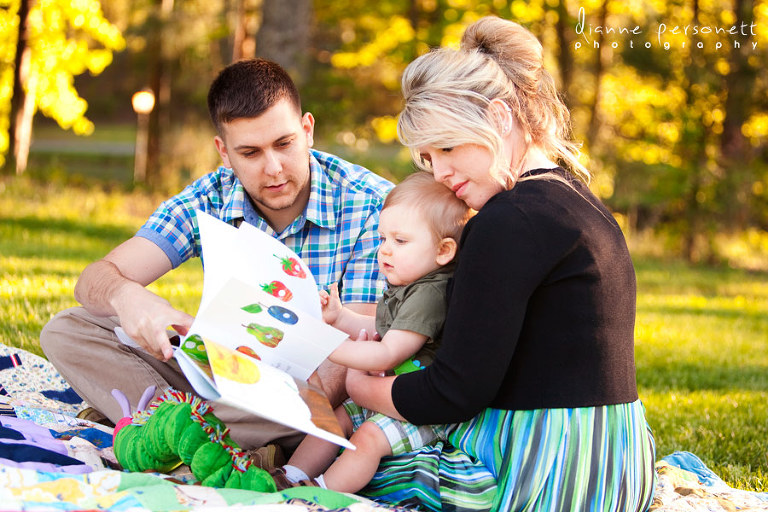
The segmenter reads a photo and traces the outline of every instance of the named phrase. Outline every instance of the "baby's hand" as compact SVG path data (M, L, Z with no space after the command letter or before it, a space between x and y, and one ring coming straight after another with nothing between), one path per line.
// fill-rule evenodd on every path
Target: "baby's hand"
M339 295L338 288L338 283L332 283L329 289L330 293L323 290L319 292L322 311L323 319L327 324L334 325L341 313L343 308Z

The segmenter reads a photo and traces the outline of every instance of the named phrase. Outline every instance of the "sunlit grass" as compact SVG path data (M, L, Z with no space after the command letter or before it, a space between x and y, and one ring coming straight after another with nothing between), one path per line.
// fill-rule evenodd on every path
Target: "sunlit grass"
M160 201L145 194L66 186L60 183L46 183L23 179L0 181L0 327L0 343L19 347L42 356L38 341L39 332L48 320L60 310L77 305L73 297L74 286L81 271L90 262L102 257L113 247L132 235ZM199 304L202 276L199 262L189 262L151 286L153 290L172 301L178 308L194 314Z
M678 450L692 451L731 485L748 490L768 491L768 273L722 268L696 267L677 262L638 257L635 262L638 278L638 310L636 328L636 356L639 391L656 437L658 458ZM59 310L76 304L71 293L81 269L133 234L160 200L136 193L122 193L20 180L0 183L0 342L40 354L38 336L41 328ZM199 261L187 263L151 286L153 290L170 300L177 307L194 315L199 303L202 279Z
M656 436L658 456L681 450L693 452L730 484L741 488L765 491L768 487L768 274L723 268L694 267L675 262L662 263L651 260L635 261L638 277L638 310L636 328L636 353L639 390Z

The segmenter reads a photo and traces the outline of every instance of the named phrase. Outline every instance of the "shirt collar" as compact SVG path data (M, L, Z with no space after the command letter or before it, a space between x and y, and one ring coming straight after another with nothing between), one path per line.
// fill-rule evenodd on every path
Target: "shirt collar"
M337 222L335 208L334 187L326 171L316 158L314 154L310 153L311 190L307 207L304 212L307 220L321 227L329 229L335 229Z
M445 265L437 268L411 283L403 285L393 286L387 282L387 288L384 292L384 297L388 298L407 288L416 283L437 282L443 281L451 278L455 269L455 260Z
M261 216L255 208L246 194L242 184L236 177L232 191L225 203L226 205L222 212L222 220L232 223L240 218L271 235L281 239L296 233L301 230L308 220L321 228L334 229L337 223L334 205L334 187L329 177L314 155L310 153L309 163L310 169L310 194L306 208L282 233L277 234Z

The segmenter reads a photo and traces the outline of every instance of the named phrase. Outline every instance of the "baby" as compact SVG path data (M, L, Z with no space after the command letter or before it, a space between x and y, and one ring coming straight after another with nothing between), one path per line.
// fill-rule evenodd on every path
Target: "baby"
M405 179L390 192L385 201L380 215L379 230L381 240L378 256L379 266L389 285L377 305L375 317L358 314L342 306L336 285L331 286L330 293L321 292L324 321L354 337L362 330L380 335L382 341L345 341L328 357L331 361L355 369L379 373L392 370L397 374L421 369L430 363L439 341L447 309L446 286L451 275L462 229L474 212L445 186L436 182L429 172L416 172ZM308 435L285 466L273 474L279 487L316 484L329 489L344 492L358 492L372 479L382 457L412 451L445 438L446 425L416 426L361 408L349 400L335 410L341 428L358 450L345 450L337 460L338 446Z

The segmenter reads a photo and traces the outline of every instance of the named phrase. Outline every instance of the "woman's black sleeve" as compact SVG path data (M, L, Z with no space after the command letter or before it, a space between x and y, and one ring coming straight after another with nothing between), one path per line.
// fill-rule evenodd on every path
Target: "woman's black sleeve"
M417 424L454 423L468 420L490 404L497 394L513 356L526 312L528 299L552 266L552 248L541 242L548 237L541 235L541 222L508 202L489 204L467 225L456 270L441 344L433 364L424 370L400 376L393 382L392 397L396 409L410 422Z

